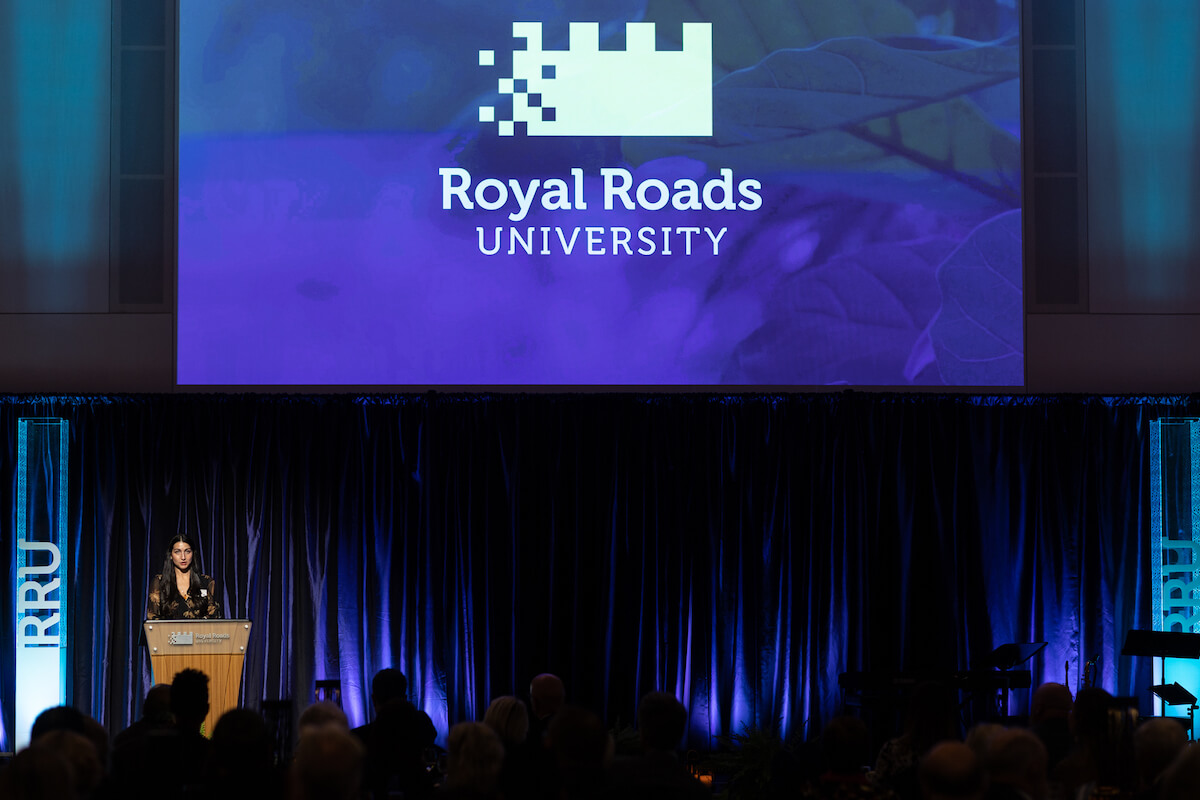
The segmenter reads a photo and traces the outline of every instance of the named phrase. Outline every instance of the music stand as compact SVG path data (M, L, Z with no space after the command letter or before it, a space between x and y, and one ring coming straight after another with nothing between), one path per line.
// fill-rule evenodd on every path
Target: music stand
M1011 669L1030 660L1047 646L1047 642L1020 643L1010 643L1002 644L993 651L986 660L987 666L1004 671Z
M1001 716L1007 716L1008 708L1008 692L1014 689L1027 688L1032 684L1030 670L1014 671L1015 668L1030 660L1047 646L1047 642L1034 642L1032 643L1005 643L995 648L986 658L982 659L984 670L997 670L1001 673L1012 673L1001 681L985 680L990 690L995 692L994 703L994 712ZM980 680L978 675L970 673L975 680Z
M1175 631L1128 630L1121 654L1128 656L1145 656L1161 658L1160 672L1165 679L1165 658L1176 658L1200 659L1200 634ZM1197 698L1176 682L1169 685L1152 686L1150 691L1169 705L1189 704L1188 711L1190 736L1194 741L1194 713L1197 708L1196 703Z
M1200 659L1200 633L1190 633L1174 631L1128 630L1121 654L1128 656L1143 656Z
M1198 707L1196 697L1177 682L1170 684L1152 686L1150 691L1168 705L1188 704L1189 736L1194 741L1194 714Z

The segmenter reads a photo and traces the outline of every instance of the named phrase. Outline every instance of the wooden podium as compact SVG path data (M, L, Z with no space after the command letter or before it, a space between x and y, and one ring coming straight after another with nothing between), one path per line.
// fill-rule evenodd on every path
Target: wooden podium
M177 620L153 619L144 621L145 636L150 655L153 683L171 683L179 672L188 668L198 669L209 677L209 710L204 729L206 735L211 736L217 721L224 712L237 707L245 655L251 624L249 620Z

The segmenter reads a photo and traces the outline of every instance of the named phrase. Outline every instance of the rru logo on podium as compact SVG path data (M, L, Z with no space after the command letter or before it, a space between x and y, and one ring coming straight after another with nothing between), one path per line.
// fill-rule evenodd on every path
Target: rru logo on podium
M488 105L479 106L479 122L496 124L499 136L515 136L520 122L527 136L672 136L703 137L712 136L712 23L683 23L681 51L665 51L655 48L655 23L626 23L626 48L622 51L600 50L598 22L570 22L568 50L542 50L542 22L513 22L513 38L524 41L524 48L513 50L512 75L497 77L498 93L512 98L511 118L497 119L497 107ZM480 67L496 67L495 50L479 50Z

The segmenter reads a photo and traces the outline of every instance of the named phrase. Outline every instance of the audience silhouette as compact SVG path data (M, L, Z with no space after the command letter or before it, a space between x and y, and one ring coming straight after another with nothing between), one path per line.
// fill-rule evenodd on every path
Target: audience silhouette
M211 756L206 769L210 785L221 788L222 800L258 800L282 796L284 787L283 775L274 763L273 738L262 715L249 709L239 708L225 712L214 727L211 746Z
M296 800L358 800L362 788L366 751L358 739L336 725L315 726L299 741L291 771L291 796Z
M483 720L499 736L504 749L504 756L498 783L498 793L505 798L530 798L534 800L550 795L543 768L542 742L532 743L527 738L530 725L529 715L525 703L515 696L505 695L494 699L488 707Z
M144 701L142 718L115 737L110 764L108 736L98 722L70 706L51 708L34 720L30 744L0 770L0 800L93 800L159 798L222 800L347 800L437 797L458 800L700 800L725 791L730 800L748 797L812 800L1031 800L1192 800L1200 796L1200 746L1188 745L1187 728L1176 718L1138 719L1136 712L1101 689L1083 688L1074 699L1061 683L1038 687L1026 726L988 721L974 726L961 742L952 693L945 684L915 687L903 729L884 743L871 771L870 733L863 719L847 715L830 719L812 741L783 747L793 758L770 761L776 773L753 782L732 783L733 773L715 775L717 786L700 783L679 753L689 721L688 709L672 694L655 691L642 696L636 716L640 754L615 757L615 737L593 711L566 703L562 679L545 673L531 681L530 696L545 730L535 740L530 712L522 700L509 694L493 698L480 722L460 721L448 731L444 772L435 768L433 721L407 700L407 680L395 669L384 669L371 682L375 720L351 733L342 709L331 703L315 703L301 712L295 758L281 764L264 717L252 709L238 708L222 714L209 740L200 732L208 707L207 676L186 669L169 685L154 686ZM1052 767L1046 722L1066 721L1073 738L1070 751Z
M1137 797L1141 800L1155 800L1160 796L1162 776L1187 745L1187 734L1177 719L1156 718L1144 721L1136 730L1134 736L1134 758L1138 776Z
M377 800L383 800L401 791L405 800L418 800L431 794L433 789L433 779L425 765L424 752L434 744L437 732L430 718L407 699L407 678L395 668L384 668L373 677L371 688L371 704L375 712L375 720L352 731L365 748L365 786L369 795Z
M954 741L943 741L934 745L920 757L917 772L921 795L926 800L983 800L986 784L985 772L975 752L965 743Z
M618 794L631 800L700 800L711 793L691 775L677 755L687 727L687 710L673 695L663 692L651 692L642 697L638 707L637 726L642 753L638 757L614 760L610 769L611 783Z
M473 722L461 722L452 727L448 736L447 769L439 794L445 797L463 800L488 800L498 797L498 784L505 752L500 736L488 724Z
M531 741L540 742L544 736L550 722L565 702L565 687L563 681L556 675L549 673L543 673L536 676L531 680L529 692L531 716L528 737Z

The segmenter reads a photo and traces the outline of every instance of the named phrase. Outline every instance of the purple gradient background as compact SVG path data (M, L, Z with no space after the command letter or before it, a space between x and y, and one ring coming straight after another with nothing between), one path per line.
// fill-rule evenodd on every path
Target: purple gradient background
M727 226L723 254L756 228L752 212L603 211L601 181L587 175L587 211L547 211L536 205L525 220L511 223L505 211L442 210L438 155L451 167L441 136L340 135L181 141L180 258L180 354L180 383L359 384L719 383L731 351L761 322L761 299L740 292L708 304L704 292L722 266L705 234L694 236L691 257L676 240L670 256L587 255L583 230L570 257L561 253L552 232L550 256L507 255L507 227L559 227L612 226ZM331 198L341 180L378 182L370 209L357 208L361 197ZM486 228L488 247L496 225L505 228L505 248L495 257L479 253L476 227ZM703 164L672 158L672 175L704 179ZM653 174L655 165L646 165L634 175Z

